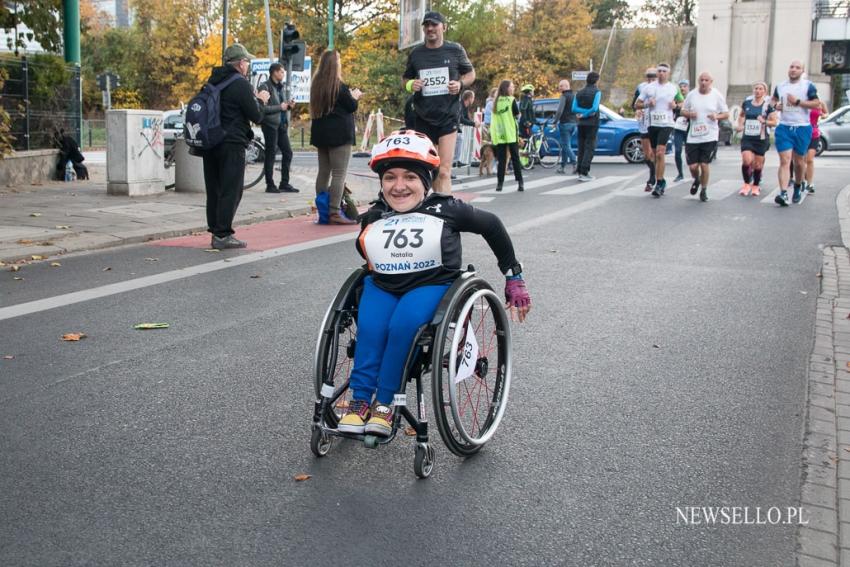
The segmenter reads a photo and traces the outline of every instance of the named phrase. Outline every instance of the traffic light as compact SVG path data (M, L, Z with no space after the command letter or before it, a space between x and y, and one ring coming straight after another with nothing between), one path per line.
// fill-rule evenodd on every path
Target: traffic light
M306 46L305 42L299 40L300 35L294 24L287 22L281 32L280 62L286 66L290 63L292 71L301 72L304 68L304 60L306 52Z
M99 87L101 91L105 91L115 89L120 86L120 76L110 72L106 72L97 76L96 79Z

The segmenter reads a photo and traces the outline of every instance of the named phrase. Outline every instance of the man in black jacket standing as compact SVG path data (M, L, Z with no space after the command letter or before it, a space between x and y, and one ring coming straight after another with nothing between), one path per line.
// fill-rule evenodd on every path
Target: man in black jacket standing
M232 222L242 196L245 167L245 151L253 135L250 123L262 121L260 101L264 104L269 100L269 92L255 92L246 77L250 67L250 60L254 57L240 43L228 46L224 53L225 65L214 68L208 82L214 85L221 83L237 73L241 76L226 86L220 93L220 122L226 134L222 142L203 154L204 177L207 197L206 208L208 231L212 233L211 247L217 249L244 248L246 243L235 238Z
M577 171L579 175L578 180L583 182L595 179L589 172L594 154L599 126L599 108L601 93L597 86L599 74L592 70L586 77L586 86L577 92L574 97L572 111L579 115L578 124L578 156Z
M559 105L555 115L552 120L558 126L561 149L559 166L556 173L565 173L566 164L573 164L573 173L577 173L577 159L572 147L572 138L577 128L576 119L576 115L572 111L572 106L574 95L568 80L562 79L559 83L558 87L561 94L559 100Z
M293 156L288 133L288 121L286 112L294 107L294 100L284 101L285 95L282 82L284 73L283 66L279 63L273 63L269 70L269 79L259 86L258 91L266 91L270 93L269 100L263 108L263 117L261 126L265 141L265 151L264 170L266 185L266 193L300 192L289 183L289 172ZM276 152L279 148L282 155L281 172L281 181L278 189L275 185L273 177Z

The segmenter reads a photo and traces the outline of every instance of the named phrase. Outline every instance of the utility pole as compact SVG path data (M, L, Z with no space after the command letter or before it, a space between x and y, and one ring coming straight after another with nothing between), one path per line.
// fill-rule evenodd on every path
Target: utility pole
M268 50L268 56L270 63L274 61L273 43L272 38L271 24L270 11L269 0L264 0L265 15L266 23L267 46Z
M334 50L334 24L335 0L328 0L328 50Z
M224 57L224 53L227 47L227 40L228 18L228 0L223 0L223 15L222 38L222 63L225 64Z

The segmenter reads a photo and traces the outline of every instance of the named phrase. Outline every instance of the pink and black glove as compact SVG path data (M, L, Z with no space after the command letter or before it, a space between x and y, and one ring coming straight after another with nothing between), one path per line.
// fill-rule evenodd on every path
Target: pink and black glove
M507 307L511 310L512 320L515 308L520 322L524 320L526 315L531 307L531 299L521 274L515 276L508 276L506 280L505 291L505 295L507 302Z

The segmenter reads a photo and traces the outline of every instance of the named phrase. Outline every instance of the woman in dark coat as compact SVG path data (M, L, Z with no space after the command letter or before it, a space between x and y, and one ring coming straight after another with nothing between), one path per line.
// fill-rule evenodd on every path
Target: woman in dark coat
M351 146L355 141L354 117L362 92L356 88L352 90L342 81L340 60L338 51L325 51L321 57L319 67L312 81L310 98L311 132L311 143L318 149L319 169L316 181L316 193L330 191L330 224L355 224L356 220L347 218L340 210L348 164L351 154Z

